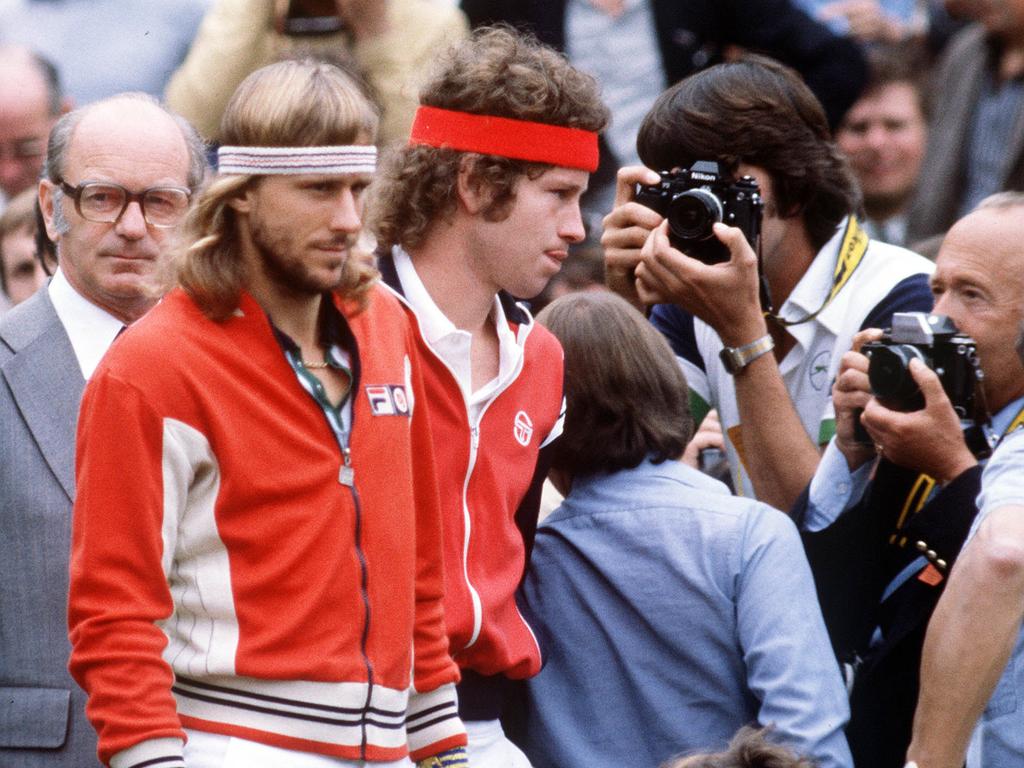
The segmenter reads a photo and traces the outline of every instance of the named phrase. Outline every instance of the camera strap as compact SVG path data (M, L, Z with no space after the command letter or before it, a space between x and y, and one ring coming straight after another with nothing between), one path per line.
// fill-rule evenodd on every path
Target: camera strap
M1024 407L1023 405L1012 421L998 438L996 444L1004 439L1007 435L1024 426Z
M1024 425L1024 407L1015 417L1003 434L1002 438Z
M1024 406L1022 406L1009 424L998 436L989 429L990 420L986 417L985 423L976 422L964 430L965 441L972 453L980 463L984 464L991 455L996 445L1009 434L1024 426ZM896 531L890 538L890 543L899 543L901 547L906 542L898 542L900 532L909 516L918 513L932 497L937 488L935 480L927 474L921 473L914 481L906 498L896 524Z
M846 284L862 261L869 243L869 237L859 224L856 217L851 214L848 219L834 270L831 288L823 304L815 311L802 318L790 321L783 318L769 309L765 314L766 318L770 319L783 328L803 324L815 318L832 302Z

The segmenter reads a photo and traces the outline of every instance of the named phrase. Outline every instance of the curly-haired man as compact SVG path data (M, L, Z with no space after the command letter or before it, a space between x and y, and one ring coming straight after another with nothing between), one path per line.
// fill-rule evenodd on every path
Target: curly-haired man
M541 655L532 631L516 608L514 593L521 578L536 522L540 487L546 468L542 448L559 435L562 423L562 352L555 338L534 323L527 309L513 298L535 297L558 271L570 245L585 237L578 202L597 163L597 135L608 119L594 80L572 68L557 52L505 29L484 29L449 54L423 90L409 145L392 156L377 180L372 225L384 248L379 264L383 276L417 312L425 361L425 376L441 493L446 571L445 616L451 651L461 669L460 712L469 732L470 760L474 766L529 765L505 737L498 721L508 680L528 678L540 671Z

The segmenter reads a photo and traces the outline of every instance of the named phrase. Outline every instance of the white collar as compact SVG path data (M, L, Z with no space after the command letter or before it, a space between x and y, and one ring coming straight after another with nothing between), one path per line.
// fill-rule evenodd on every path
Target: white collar
M84 378L88 381L103 356L117 335L124 326L122 322L85 298L72 286L59 267L48 285L48 293L57 315L68 336Z
M402 248L395 248L393 252L396 270L406 299L415 311L426 340L431 344L453 333L468 333L457 328L438 306L429 293L418 274L409 255ZM495 322L499 340L502 346L509 342L516 344L516 339L510 328L501 302L496 294L489 318Z
M789 321L797 320L819 310L832 288L836 262L848 219L844 218L840 223L834 235L819 251L779 311L779 315ZM839 293L817 316L814 321L793 326L788 329L792 335L797 336L802 326L811 326L815 323L823 325L833 333L838 333L846 312L846 299L850 289L848 284Z
M522 353L522 346L519 339L510 327L500 299L496 294L489 319L494 323L499 343L499 374L495 380L474 393L471 382L471 365L469 354L471 334L458 328L442 311L430 295L418 274L410 256L403 249L395 247L393 251L394 264L404 296L415 312L423 335L428 344L452 368L469 399L485 398L491 393L492 385L498 386L516 373Z

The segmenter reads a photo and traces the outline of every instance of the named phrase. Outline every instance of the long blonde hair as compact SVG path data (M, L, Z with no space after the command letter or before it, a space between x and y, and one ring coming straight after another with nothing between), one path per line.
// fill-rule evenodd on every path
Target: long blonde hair
M255 71L242 82L227 105L221 124L220 137L224 145L286 147L372 144L378 123L378 114L352 77L333 64L305 59L279 62ZM222 321L235 310L248 277L240 253L237 216L230 203L245 193L246 189L260 177L253 175L218 175L203 192L186 219L179 257L178 281L209 318ZM358 307L365 305L368 291L378 274L368 257L353 253L337 290Z

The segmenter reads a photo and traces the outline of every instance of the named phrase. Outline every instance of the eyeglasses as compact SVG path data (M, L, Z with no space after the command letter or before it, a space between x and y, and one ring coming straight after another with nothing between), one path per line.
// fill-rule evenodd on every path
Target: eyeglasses
M145 221L155 228L169 228L178 224L187 212L191 193L186 187L153 187L137 193L130 192L122 186L107 182L86 182L74 187L62 179L58 179L59 187L74 200L76 212L83 218L94 223L116 223L132 202L138 202Z

